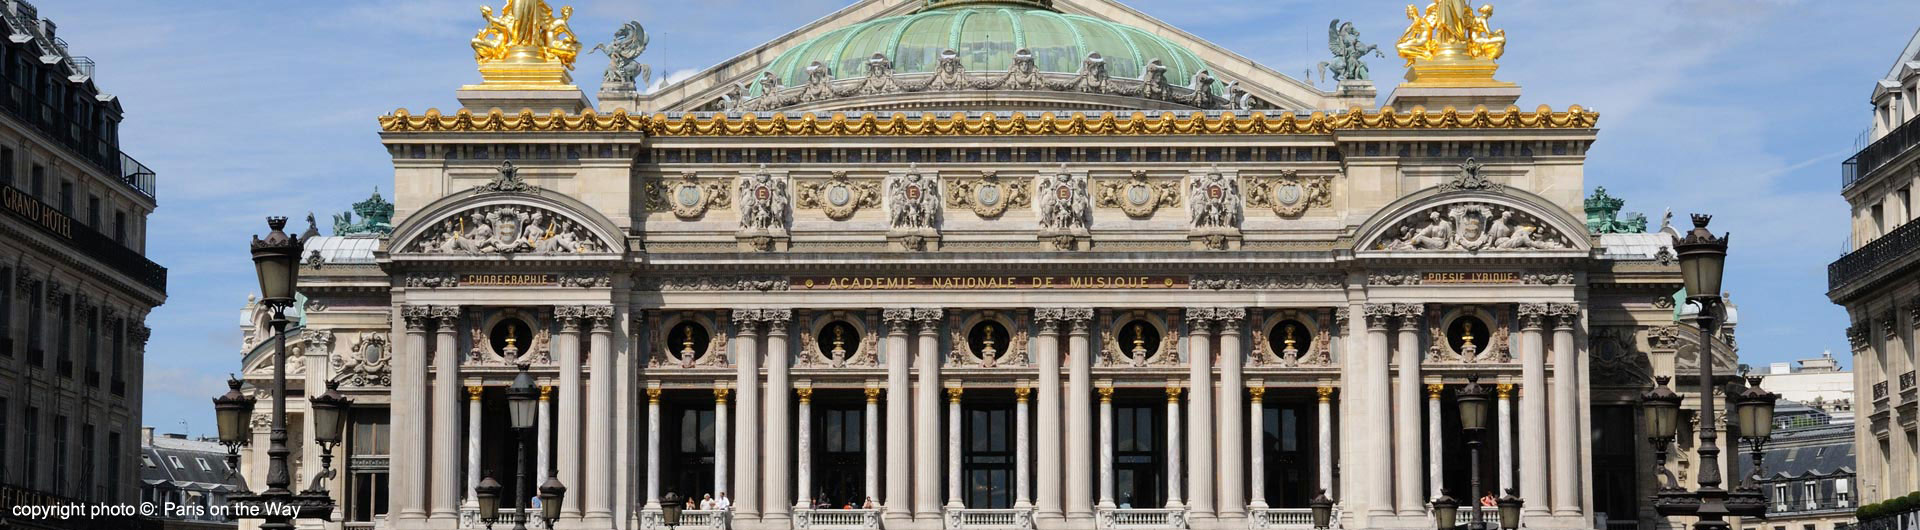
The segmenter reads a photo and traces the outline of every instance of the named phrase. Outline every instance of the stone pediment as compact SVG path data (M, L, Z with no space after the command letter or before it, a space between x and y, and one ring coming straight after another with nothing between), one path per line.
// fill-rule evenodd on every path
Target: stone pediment
M1457 186L1441 186L1410 195L1383 209L1362 226L1355 253L1420 253L1477 255L1570 252L1585 254L1591 247L1584 224L1543 198L1514 188L1461 189Z
M476 189L446 197L412 215L397 228L388 249L395 256L466 257L495 257L508 258L519 255L548 257L569 256L621 256L625 250L623 232L612 222L578 201L551 192L537 193L494 192Z
M993 91L1014 90L1035 95L1031 106L1054 109L1074 107L1117 109L1231 108L1244 99L1253 107L1287 110L1344 108L1352 104L1371 104L1371 93L1364 102L1346 100L1285 75L1112 0L1059 0L1051 4L1061 17L1083 18L1127 28L1127 39L1162 39L1169 47L1164 57L1129 46L1085 42L1087 50L1075 49L1071 58L1053 58L1029 42L1040 68L1024 68L1017 50L1007 50L1007 63L957 72L936 67L924 73L901 57L872 57L874 50L850 51L836 45L837 53L814 69L813 59L787 57L798 48L817 47L816 39L859 31L857 27L894 17L924 16L917 1L862 0L699 73L646 94L602 93L603 113L619 109L635 112L754 110L822 111L837 110L915 110L926 107L928 99L909 92ZM966 106L992 110L1013 104L1005 98L961 96L941 95L939 107ZM1132 75L1081 75L1094 53L1104 57L1104 67ZM768 87L779 97L750 106L741 103L758 98ZM1165 68L1164 78L1157 78L1147 64L1157 58ZM1192 88L1198 84L1214 95L1210 98L1197 97ZM848 105L848 99L874 99L871 105ZM764 77L771 69L780 71L774 80ZM1000 103L983 103L971 99L996 99ZM1072 65L1048 67L1049 62Z

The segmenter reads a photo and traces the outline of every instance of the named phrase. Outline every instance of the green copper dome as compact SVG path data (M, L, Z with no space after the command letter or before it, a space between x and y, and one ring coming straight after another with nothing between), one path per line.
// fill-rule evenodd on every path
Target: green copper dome
M997 72L1009 70L1018 49L1030 50L1041 73L1076 74L1087 54L1097 52L1104 58L1109 76L1114 79L1140 79L1147 63L1158 58L1167 69L1166 78L1173 86L1185 86L1196 72L1207 68L1196 54L1177 44L1137 28L1085 16L1060 13L1044 8L1046 1L936 0L914 14L876 19L835 30L792 47L775 59L767 70L778 77L782 86L798 86L807 83L807 67L816 61L829 66L836 80L865 77L867 60L878 52L892 60L895 76L934 72L942 50L955 49L967 72ZM1216 83L1212 91L1218 95L1222 89ZM752 94L758 96L759 86L752 86Z

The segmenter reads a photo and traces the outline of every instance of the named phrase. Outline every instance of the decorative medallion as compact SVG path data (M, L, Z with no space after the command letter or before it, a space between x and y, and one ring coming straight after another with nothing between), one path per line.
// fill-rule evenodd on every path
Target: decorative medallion
M1331 176L1318 176L1300 177L1295 171L1287 170L1277 177L1249 178L1247 202L1249 206L1270 208L1278 215L1285 217L1296 217L1303 214L1311 207L1331 207Z
M938 222L940 210L938 183L936 178L924 175L913 164L906 172L890 176L887 183L889 218L890 227L896 231L932 230Z
M823 210L831 220L846 220L862 208L875 208L881 205L879 182L873 179L850 179L844 171L834 171L831 177L825 180L812 180L802 181L797 184L796 203L798 208Z
M1134 170L1128 180L1100 181L1096 205L1105 208L1119 208L1129 216L1138 218L1151 217L1160 207L1178 207L1181 203L1178 182L1173 180L1151 181L1144 170Z
M1189 208L1191 227L1196 230L1207 229L1238 229L1242 218L1241 206L1242 199L1239 185L1235 177L1215 169L1195 176L1189 186Z
M647 182L643 207L649 211L672 211L679 219L690 220L703 216L709 208L729 208L732 203L730 186L724 179L699 179L694 171L684 171L676 182Z
M977 179L954 179L948 186L947 207L968 208L982 218L994 218L1003 214L1011 207L1027 207L1031 205L1026 178L1001 179L995 171L986 171Z

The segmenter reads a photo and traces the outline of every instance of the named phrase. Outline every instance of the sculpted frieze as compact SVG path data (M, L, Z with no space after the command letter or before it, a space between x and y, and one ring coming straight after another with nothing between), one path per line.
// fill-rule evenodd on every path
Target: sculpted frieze
M861 209L879 207L881 203L880 182L876 179L850 179L845 171L834 171L829 179L799 180L796 185L796 206L803 209L821 210L831 219L838 221L848 219Z
M739 196L737 202L741 234L768 233L785 233L788 221L788 185L784 176L777 177L769 173L763 165L756 172L741 177L737 186Z
M1039 225L1043 236L1054 234L1084 234L1089 227L1091 215L1087 176L1083 173L1070 173L1064 165L1059 170L1041 178L1039 183L1040 203Z
M1246 199L1249 206L1269 208L1281 217L1298 217L1313 207L1331 207L1332 176L1299 176L1296 171L1288 170L1277 176L1247 178L1248 187Z
M1189 208L1191 228L1195 230L1222 229L1238 230L1243 216L1241 191L1237 179L1216 169L1195 176L1189 185Z
M1375 250L1412 251L1447 251L1486 252L1565 249L1572 245L1566 236L1551 228L1534 216L1509 207L1490 203L1469 202L1440 205L1409 217L1387 230L1380 240L1375 243Z
M332 363L336 373L333 380L345 387L391 386L391 366L392 353L386 333L368 332L360 335L347 352L334 353Z
M994 218L1003 214L1010 208L1023 208L1032 205L1028 190L1029 179L1024 177L1003 178L993 171L985 171L978 178L966 179L951 179L947 185L947 207L968 208L981 218Z
M581 254L605 253L616 247L596 236L583 225L567 217L541 207L517 204L499 204L473 208L447 218L438 224L427 228L406 247L405 252L442 255Z
M1181 203L1181 194L1178 181L1173 179L1150 179L1145 170L1134 170L1128 179L1121 180L1117 179L1102 180L1097 182L1098 190L1095 205L1104 208L1118 208L1131 217L1139 218L1150 217L1161 207L1178 207Z
M1196 290L1250 290L1339 289L1345 286L1344 276L1337 274L1250 274L1238 275L1228 274L1194 275L1189 278L1189 288Z
M711 208L730 208L732 204L731 185L724 179L701 179L693 171L683 171L675 181L647 181L643 197L643 208L648 211L671 211L678 219L689 220L700 218Z
M745 275L741 276L681 276L652 278L641 281L643 288L654 291L681 291L704 292L733 291L785 291L789 289L789 279L784 276L762 276Z

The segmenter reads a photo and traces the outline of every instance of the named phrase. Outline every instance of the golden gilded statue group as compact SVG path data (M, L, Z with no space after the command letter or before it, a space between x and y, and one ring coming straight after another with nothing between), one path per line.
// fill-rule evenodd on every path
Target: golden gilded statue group
M495 16L491 7L482 5L481 11L486 24L471 41L476 60L482 64L502 61L539 62L557 60L570 70L582 46L569 25L572 7L563 7L557 17L546 2L538 0L508 0L499 15Z
M1506 39L1505 30L1491 30L1487 22L1493 13L1492 5L1483 5L1476 11L1464 0L1432 0L1423 13L1414 5L1407 5L1406 12L1411 24L1396 45L1398 55L1406 60L1410 67L1417 61L1473 59L1496 60L1503 56Z

